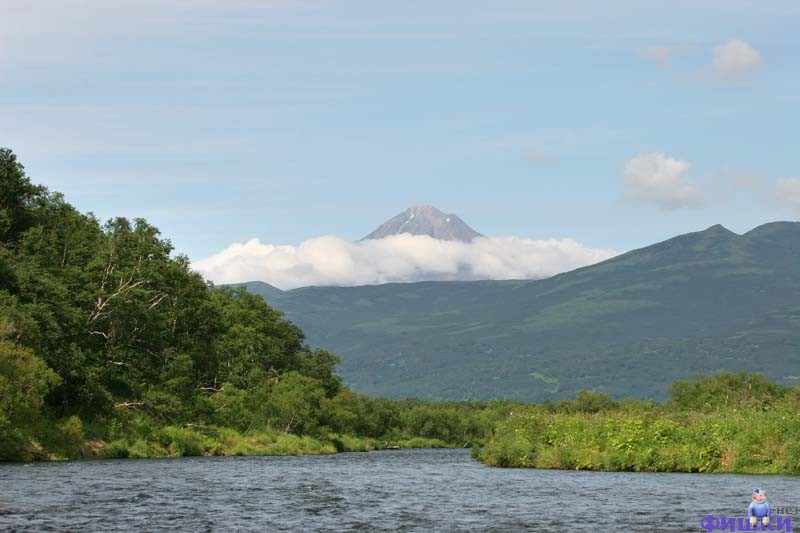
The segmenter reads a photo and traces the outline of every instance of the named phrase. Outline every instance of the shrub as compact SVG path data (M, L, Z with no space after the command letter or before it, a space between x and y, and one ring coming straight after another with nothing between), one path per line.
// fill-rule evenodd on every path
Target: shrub
M119 439L112 442L104 449L103 456L108 459L115 459L128 458L130 454L129 446L127 441L123 439Z
M212 443L204 436L188 428L178 428L174 426L167 426L161 430L161 439L171 456L201 456L210 448Z

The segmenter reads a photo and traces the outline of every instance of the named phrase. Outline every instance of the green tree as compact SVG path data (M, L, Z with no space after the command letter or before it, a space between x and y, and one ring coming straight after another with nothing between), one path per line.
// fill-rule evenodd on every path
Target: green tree
M16 156L12 151L6 148L0 148L0 241L14 243L23 232L34 224L35 218L34 207L38 198L46 191L43 187L32 185L25 174L23 166L17 161Z
M321 400L325 397L325 392L318 380L303 375L297 372L293 371L282 376L280 380L271 390L267 405L267 417L268 425L288 433L291 432L299 434L309 433L316 429L319 424Z
M337 395L342 387L341 379L335 372L335 367L341 361L338 357L325 350L320 349L316 349L305 354L301 357L299 370L302 374L318 380L324 389L327 397L331 398Z
M744 406L753 405L765 407L786 395L787 389L777 384L769 382L763 374L748 372L733 373L729 372L721 372L713 375L698 373L695 380L680 380L673 383L670 388L671 397L670 404L680 409L704 410L709 411L732 406Z
M25 458L27 441L26 434L30 432L35 421L39 417L45 395L59 380L58 376L39 358L30 351L8 340L15 333L8 320L0 319L0 460Z

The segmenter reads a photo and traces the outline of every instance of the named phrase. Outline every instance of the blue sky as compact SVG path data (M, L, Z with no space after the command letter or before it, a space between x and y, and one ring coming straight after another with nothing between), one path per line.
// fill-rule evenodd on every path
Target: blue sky
M135 2L1 0L0 5L0 145L14 148L33 180L65 193L73 205L101 216L144 216L171 238L177 250L197 260L255 236L263 243L293 244L325 234L356 240L411 204L428 203L457 214L483 234L537 239L572 238L589 247L626 250L719 223L739 232L768 221L800 218L800 162L798 158L800 111L800 3L794 1L546 2L470 2L143 1Z

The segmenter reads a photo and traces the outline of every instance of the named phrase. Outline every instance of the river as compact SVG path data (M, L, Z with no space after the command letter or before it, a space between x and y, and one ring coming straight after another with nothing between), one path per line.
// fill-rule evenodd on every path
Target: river
M106 460L52 463L0 464L0 529L27 531L421 531L700 531L700 519L706 515L744 516L754 487L766 487L771 505L800 505L800 478L777 476L623 473L488 468L470 459L468 450L403 450L302 457L216 457L149 460Z

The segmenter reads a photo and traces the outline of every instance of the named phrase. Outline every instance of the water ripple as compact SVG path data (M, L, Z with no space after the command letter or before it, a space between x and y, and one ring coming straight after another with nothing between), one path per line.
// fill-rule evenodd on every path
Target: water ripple
M21 531L331 531L453 532L468 531L512 532L519 531L698 531L699 519L708 513L743 516L749 503L749 492L756 486L768 487L772 505L799 505L800 479L780 476L755 476L619 473L494 469L473 462L465 450L405 450L309 457L195 458L159 460L132 460L0 465L0 528Z

